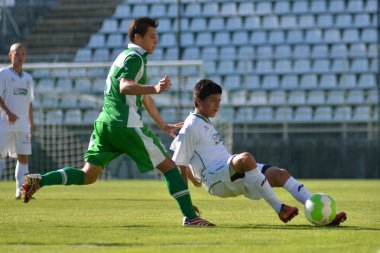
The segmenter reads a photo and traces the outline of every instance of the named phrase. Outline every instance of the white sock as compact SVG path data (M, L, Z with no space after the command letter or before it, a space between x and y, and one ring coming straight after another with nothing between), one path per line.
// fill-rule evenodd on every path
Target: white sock
M20 190L24 180L24 176L29 173L28 166L28 164L24 164L20 163L17 161L15 170L16 188L16 197L20 194Z
M272 188L269 184L265 176L255 168L255 169L245 173L245 185L246 191L253 191L258 192L260 196L264 198L267 203L278 213L280 212L282 203L275 195Z
M306 200L311 196L311 194L305 186L292 177L290 177L285 183L283 187L284 188L298 201L303 204L305 204Z

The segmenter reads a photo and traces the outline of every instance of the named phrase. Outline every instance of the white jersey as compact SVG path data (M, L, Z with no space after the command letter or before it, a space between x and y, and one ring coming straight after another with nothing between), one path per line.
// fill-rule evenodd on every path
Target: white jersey
M19 118L14 125L9 125L8 118L5 112L0 109L0 131L13 131L28 132L30 131L29 116L29 108L30 104L34 99L34 95L33 88L34 84L31 75L24 71L20 75L16 72L10 67L0 70L0 95L3 100L5 104L9 109L12 112Z
M172 143L170 149L174 151L173 159L177 165L188 166L190 167L195 177L203 181L207 170L217 169L220 164L224 164L229 159L230 155L224 145L220 136L208 119L198 114L191 113L186 119L183 126L178 135Z

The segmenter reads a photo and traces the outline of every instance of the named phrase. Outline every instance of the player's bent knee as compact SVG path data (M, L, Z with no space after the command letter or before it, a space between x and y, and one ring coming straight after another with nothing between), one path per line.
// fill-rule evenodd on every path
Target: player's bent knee
M253 155L247 152L243 152L237 156L237 164L236 164L240 171L237 172L246 172L253 169L257 167L257 164L255 159Z
M102 167L97 166L87 163L86 164L82 170L84 173L84 184L92 184L96 182L98 178L102 171Z
M289 178L291 176L289 172L285 169L280 168L276 167L272 167L268 169L267 169L265 173L265 175L267 178L269 182L272 187L282 187Z

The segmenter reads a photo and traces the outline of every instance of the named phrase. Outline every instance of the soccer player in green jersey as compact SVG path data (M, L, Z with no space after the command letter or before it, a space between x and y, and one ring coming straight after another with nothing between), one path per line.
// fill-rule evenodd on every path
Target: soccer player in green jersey
M94 129L88 149L85 154L85 166L81 169L67 167L41 175L33 174L26 176L22 190L22 198L25 203L29 202L33 195L39 188L50 185L85 185L94 183L106 164L121 154L126 154L134 160L141 172L147 172L156 168L163 173L170 193L178 203L184 217L182 226L213 226L215 225L201 218L196 214L197 208L193 206L187 186L182 177L180 172L160 141L143 123L141 119L141 112L143 106L161 129L168 134L175 137L173 131L181 127L182 123L174 124L166 124L160 115L150 94L159 94L168 90L171 86L170 78L166 75L155 85L147 85L146 56L152 54L158 44L157 30L158 24L156 20L149 18L139 18L132 21L128 29L128 35L131 43L116 59L111 67L106 81L104 95L104 104L101 112L94 124Z

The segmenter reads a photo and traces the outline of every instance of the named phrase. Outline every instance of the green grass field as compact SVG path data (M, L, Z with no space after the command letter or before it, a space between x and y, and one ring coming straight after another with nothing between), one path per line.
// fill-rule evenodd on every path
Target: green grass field
M276 189L276 193L284 202L298 206L302 210L299 216L288 224L283 224L269 206L263 201L251 201L242 197L226 199L221 199L210 196L202 189L190 187L194 204L201 209L204 217L217 224L217 228L185 228L181 226L181 216L177 205L167 192L165 182L160 180L133 180L129 181L100 181L90 186L52 186L41 189L36 195L36 199L27 204L14 200L14 182L0 182L0 253L15 252L47 252L52 253L71 252L187 252L279 252L283 253L306 252L351 252L355 253L364 252L380 253L380 180L300 180L313 192L327 192L335 198L338 210L346 210L349 219L340 227L319 227L309 224L304 215L302 206L297 202L283 189Z

